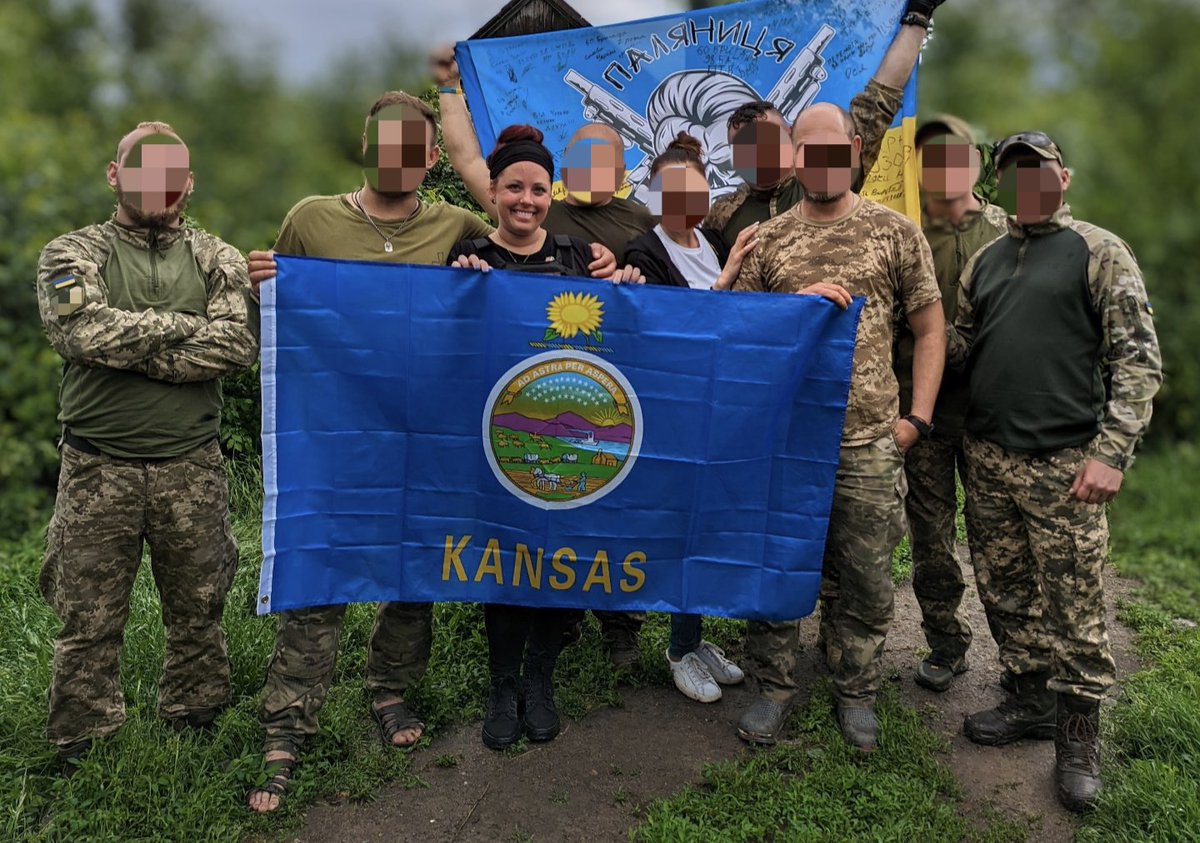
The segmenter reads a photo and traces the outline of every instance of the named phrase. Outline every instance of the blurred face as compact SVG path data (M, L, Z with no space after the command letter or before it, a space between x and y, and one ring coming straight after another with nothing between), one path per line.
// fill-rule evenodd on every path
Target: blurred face
M768 112L763 118L741 127L734 132L731 137L733 166L738 175L748 184L756 188L768 188L777 185L792 171L792 146L781 116L774 112Z
M1069 184L1070 173L1055 161L1044 159L1034 153L1024 154L1019 153L1006 157L1003 169L999 172L999 203L1022 224L1034 224L1047 221L1063 203L1063 195Z
M611 199L624 181L624 146L606 134L594 131L577 137L568 145L563 159L562 174L568 196L581 204L590 205L601 204Z
M797 177L804 188L806 199L819 205L837 201L851 189L854 172L858 165L858 141L849 139L844 131L816 129L798 134L795 150L795 164Z
M185 208L193 188L188 149L178 138L165 134L150 133L134 136L121 155L121 160L109 164L109 182L116 190L119 204L134 223L140 226L161 226L174 222Z
M525 238L536 232L546 217L551 201L551 189L550 176L544 168L532 162L524 161L507 166L489 186L490 198L495 201L500 230L512 238Z
M979 151L969 141L953 135L945 134L927 139L922 145L918 153L920 169L921 188L930 197L947 200L957 199L969 195L979 177L981 159Z
M697 167L687 164L670 164L661 168L652 178L650 212L660 215L664 229L677 232L687 231L699 225L709 211L709 186L706 177Z
M368 122L364 143L364 178L373 189L384 195L394 197L410 194L417 190L428 170L438 159L438 148L432 143L430 126L424 115L412 106L402 104L385 107Z

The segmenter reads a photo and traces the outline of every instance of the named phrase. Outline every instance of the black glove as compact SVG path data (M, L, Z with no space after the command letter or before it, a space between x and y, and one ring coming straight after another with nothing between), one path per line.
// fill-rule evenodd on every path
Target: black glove
M915 13L931 19L935 9L941 5L946 0L908 0L904 14Z

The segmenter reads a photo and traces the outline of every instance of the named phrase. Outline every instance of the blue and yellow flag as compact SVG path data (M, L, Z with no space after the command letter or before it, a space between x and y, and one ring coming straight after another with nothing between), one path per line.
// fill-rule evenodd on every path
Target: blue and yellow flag
M278 280L263 287L262 364L265 498L260 613L323 604L374 601L481 601L537 606L681 611L749 618L797 618L810 613L816 600L861 301L845 312L819 297L695 291L513 273L278 257Z
M649 201L649 164L681 130L696 136L705 148L712 198L734 190L741 181L734 169L725 121L741 103L763 99L777 104L789 124L811 102L832 102L848 108L852 98L866 87L898 29L905 0L752 0L700 11L611 25L516 37L459 42L455 51L482 150L490 151L501 128L514 123L530 123L545 132L547 145L558 159L575 129L589 120L611 125L622 135L626 144L627 192L640 201ZM916 73L907 85L902 108L885 140L879 157L862 194L920 220L915 156Z

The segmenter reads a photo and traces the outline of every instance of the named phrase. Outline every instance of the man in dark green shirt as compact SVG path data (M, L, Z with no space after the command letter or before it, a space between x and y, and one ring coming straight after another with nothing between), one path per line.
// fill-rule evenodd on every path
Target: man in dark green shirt
M187 147L167 123L142 123L121 140L107 176L119 199L113 219L56 238L44 248L38 264L37 291L41 318L51 344L64 360L60 405L62 467L40 583L43 595L64 625L56 639L47 735L65 761L79 760L95 741L119 730L125 716L119 671L120 648L134 580L148 541L166 629L166 657L159 687L159 715L176 727L208 727L230 698L230 669L220 621L237 562L237 546L230 529L227 484L217 438L222 405L220 378L252 365L259 348L247 321L247 266L239 251L180 219L193 185Z
M1103 575L1109 546L1105 504L1116 495L1151 416L1153 398L1162 383L1162 364L1145 286L1131 250L1111 232L1073 219L1062 197L1072 178L1057 144L1043 132L1024 132L1001 141L995 154L1001 191L1015 210L1007 233L973 256L961 276L954 330L949 333L950 364L966 367L970 380L965 424L971 551L990 623L999 628L1000 662L1015 678L1015 692L994 708L967 716L964 733L977 744L1000 745L1024 738L1055 738L1057 792L1065 808L1078 811L1092 807L1100 790L1099 714L1101 701L1116 679L1107 633Z

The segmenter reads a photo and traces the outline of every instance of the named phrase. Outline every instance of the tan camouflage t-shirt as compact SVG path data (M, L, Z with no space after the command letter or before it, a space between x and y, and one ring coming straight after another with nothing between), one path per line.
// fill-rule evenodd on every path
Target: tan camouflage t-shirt
M817 282L838 283L854 295L867 297L859 324L843 438L843 445L862 445L887 433L899 415L898 386L892 367L894 310L901 307L906 314L941 300L930 251L920 228L904 215L861 197L853 211L839 220L818 223L804 218L799 205L760 226L757 247L746 259L734 290L793 293Z

